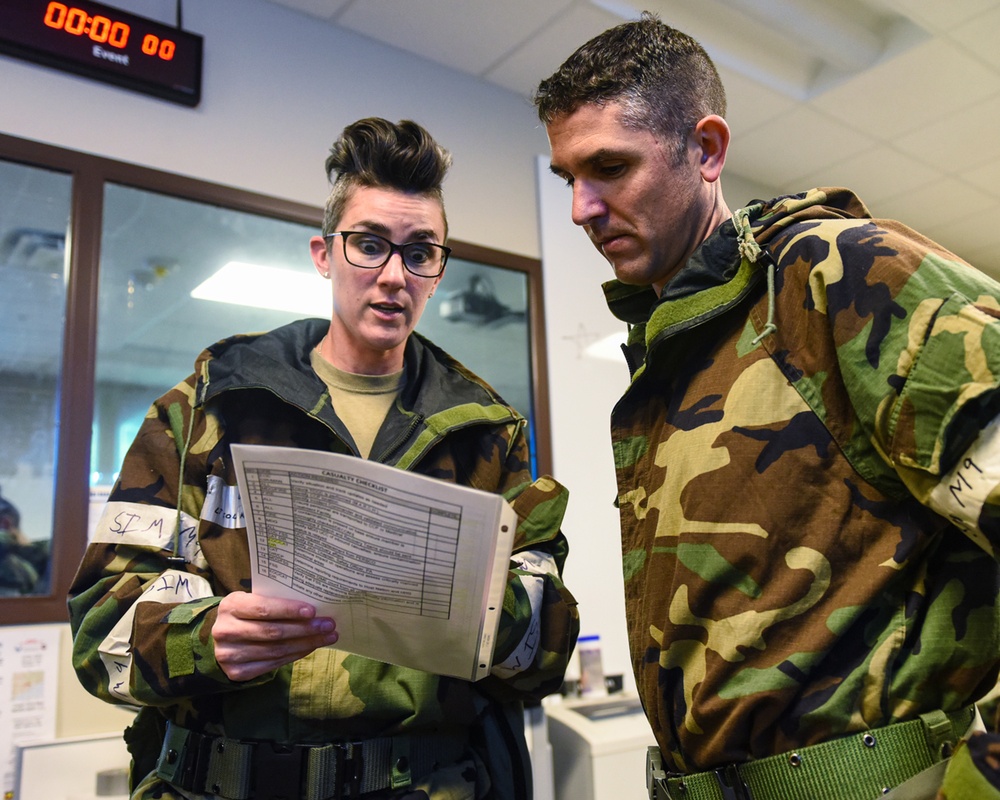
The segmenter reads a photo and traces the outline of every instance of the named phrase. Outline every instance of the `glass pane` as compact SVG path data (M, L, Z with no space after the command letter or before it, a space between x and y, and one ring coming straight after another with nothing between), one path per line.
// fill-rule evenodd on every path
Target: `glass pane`
M48 594L48 556L53 525L59 387L66 300L66 236L68 228L72 179L67 174L0 160L0 298L4 299L0 315L0 597L27 594Z
M95 382L95 406L91 454L91 489L96 500L113 482L126 451L152 401L192 372L196 357L206 346L236 333L270 330L300 317L315 316L329 318L331 300L327 286L317 275L309 254L309 238L319 232L312 227L110 183L105 188L99 288L98 340ZM313 281L314 289L298 293L297 300L305 304L296 309L283 311L191 297L191 292L230 263L238 279L233 289L247 286L256 266L291 271L289 278L267 278L268 300L275 300L274 287L297 277Z
M208 345L234 333L269 330L298 318L331 316L329 285L318 281L309 253L309 239L320 231L311 227L109 183L106 187L101 252L95 410L91 455L91 489L96 501L113 482L125 452L152 400L191 373L196 356ZM442 283L428 304L418 329L488 381L505 400L533 421L530 337L528 318L528 275L519 271L455 258L449 261ZM249 284L256 267L289 270L292 275L280 278L264 274L260 279L271 301L276 287L292 283L292 276L306 279L306 288L295 293L300 304L286 312L193 298L190 292L234 261L239 279L231 291Z
M533 420L530 336L528 314L528 275L523 272L452 257L448 262L440 285L428 303L417 329L491 384L501 397L529 420Z

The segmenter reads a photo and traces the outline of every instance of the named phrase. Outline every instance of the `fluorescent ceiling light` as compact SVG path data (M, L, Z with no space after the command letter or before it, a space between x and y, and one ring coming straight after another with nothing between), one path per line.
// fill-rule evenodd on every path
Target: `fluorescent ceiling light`
M189 293L194 298L294 313L305 316L330 317L332 298L329 289L318 291L317 281L321 280L316 273L231 261Z
M605 337L587 346L584 350L584 355L589 357L621 363L625 363L621 347L627 340L627 333L623 331Z
M866 0L711 0L615 0L590 0L591 4L623 19L637 19L644 8L654 12L665 22L697 39L720 68L730 69L795 99L807 100L854 76L860 75L880 61L926 40L929 34L903 15Z

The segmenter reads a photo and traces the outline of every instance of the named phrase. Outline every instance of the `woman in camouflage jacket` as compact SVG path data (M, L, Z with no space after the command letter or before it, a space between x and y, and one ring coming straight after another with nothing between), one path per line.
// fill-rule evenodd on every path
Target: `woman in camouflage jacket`
M85 688L105 700L142 707L127 736L133 756L133 798L291 798L370 797L531 799L531 773L525 743L522 703L558 690L578 629L577 605L560 580L568 545L560 530L567 494L552 478L531 479L524 419L475 375L412 330L439 277L421 275L444 239L445 225L437 186L443 173L436 145L418 125L367 119L347 128L334 169L349 175L367 160L383 163L365 150L370 139L388 139L392 158L415 142L437 170L430 186L411 186L415 170L406 160L402 186L366 177L331 195L323 236L310 242L318 271L333 281L333 320L303 320L262 335L235 336L209 347L196 362L194 374L154 402L126 458L70 592L75 667ZM336 641L335 621L311 618L308 605L252 596L248 542L229 446L235 443L271 444L360 455L403 469L501 495L511 502L519 518L491 674L475 683L371 660L324 646ZM350 423L329 374L332 364L342 375L398 381L395 398L376 417L362 397L362 416ZM369 446L359 446L358 428L385 415ZM359 231L359 249L351 252L338 222ZM388 254L380 265L365 259L384 245ZM388 235L408 244L389 247Z

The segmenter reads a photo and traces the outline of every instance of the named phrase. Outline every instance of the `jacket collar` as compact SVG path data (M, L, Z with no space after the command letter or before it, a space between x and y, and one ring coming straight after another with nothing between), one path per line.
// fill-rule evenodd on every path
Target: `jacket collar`
M632 325L647 323L658 305L686 299L706 291L717 290L739 278L741 263L740 243L741 237L733 220L728 220L712 233L678 273L664 288L662 295L657 296L651 287L628 286L613 280L604 284L605 297L614 316ZM780 196L766 203L756 200L733 215L743 229L748 229L757 243L764 247L796 223L837 218L849 219L870 218L869 210L854 193L844 188L816 188L804 192Z
M649 287L626 286L618 281L607 282L604 286L606 299L613 314L631 325L628 347L632 350L630 360L638 363L657 337L691 327L721 314L738 302L755 286L764 273L757 262L741 255L740 236L733 220L727 220L715 230L693 254L685 265L667 284L659 296ZM750 211L759 211L760 206L753 206Z
M418 333L413 333L407 340L404 356L405 387L398 403L391 410L373 448L373 453L395 443L391 451L411 463L449 431L479 422L524 424L523 418L497 396L489 386L440 348ZM308 356L328 330L329 322L322 319L308 319L294 322L266 333L237 335L220 341L203 351L196 363L197 376L196 403L201 405L230 390L251 389L266 390L323 422L334 431L342 431L342 427L327 399L327 387L312 369ZM405 452L398 449L405 443Z

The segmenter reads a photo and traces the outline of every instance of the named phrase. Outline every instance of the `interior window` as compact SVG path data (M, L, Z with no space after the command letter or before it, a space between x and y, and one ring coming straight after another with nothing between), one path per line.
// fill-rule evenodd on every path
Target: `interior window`
M53 521L56 462L56 439L59 428L58 405L66 307L66 239L70 215L71 179L67 174L0 159L0 327L0 537L0 597L49 593L49 555Z
M152 401L189 374L200 351L221 338L242 332L266 331L307 315L329 319L333 294L312 266L308 239L320 231L323 209L42 144L0 134L0 349L0 613L6 624L65 621L67 592L87 540L124 457ZM453 252L441 284L421 320L419 330L479 374L528 419L535 474L551 471L540 262L452 239Z
M314 227L111 183L105 186L100 268L95 395L90 477L91 489L97 498L113 484L121 461L152 401L193 372L195 358L206 346L233 334L268 330L306 316L330 317L330 287L316 273L309 254L309 240L317 231Z
M535 413L531 369L532 359L529 316L529 277L526 273L452 256L448 262L444 276L435 294L429 301L417 329L491 384L505 401L516 408L534 427Z
M110 183L105 188L101 256L94 422L91 456L91 487L97 497L111 487L125 452L151 402L191 372L197 355L216 340L238 333L268 330L306 316L331 317L331 287L317 275L309 255L309 239L320 232L313 227ZM436 294L428 303L418 329L492 384L502 397L530 420L533 416L528 315L528 277L525 273L452 257Z

